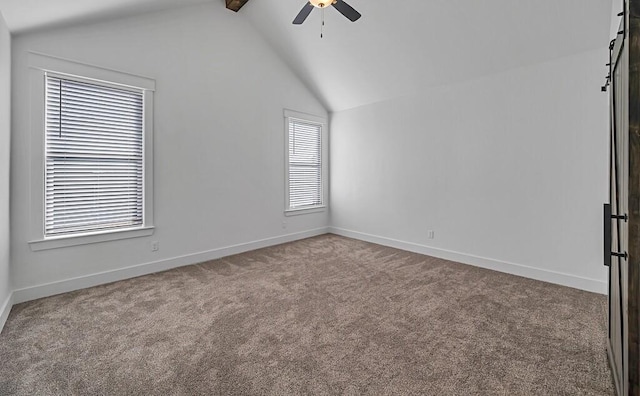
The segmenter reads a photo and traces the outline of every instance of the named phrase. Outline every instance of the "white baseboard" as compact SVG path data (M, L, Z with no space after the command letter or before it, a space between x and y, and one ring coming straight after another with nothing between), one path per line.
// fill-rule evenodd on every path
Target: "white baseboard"
M172 258L84 276L15 290L0 309L0 331L6 320L12 305L54 295L122 280L216 259L249 251L319 235L329 232L339 235L422 254L525 277L606 295L607 291L607 282L496 260L422 245L335 227L323 227L316 229L269 238Z
M203 262L249 251L328 233L328 226L316 229L269 238L206 251L123 268L45 284L14 290L13 295L13 303L16 304L41 298L131 278Z
M329 227L329 232L339 235L377 244L453 261L488 269L524 277L606 295L607 291L607 283L603 281L581 277L563 273L482 257L427 246L364 233L335 227Z
M13 293L10 293L9 295L0 307L0 333L1 333L7 320L12 307L14 302Z

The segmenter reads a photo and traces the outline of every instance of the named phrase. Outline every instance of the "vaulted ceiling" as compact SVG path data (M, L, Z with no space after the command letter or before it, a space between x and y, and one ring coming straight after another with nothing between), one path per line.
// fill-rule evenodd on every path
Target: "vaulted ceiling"
M32 30L58 26L73 23L82 23L100 20L107 18L115 18L135 14L198 4L209 3L213 0L82 0L0 0L0 11L3 15L10 30L14 33L19 33ZM221 6L224 10L224 2Z
M433 86L472 78L597 48L605 48L608 44L611 7L611 0L546 0L524 1L502 0L418 0L392 1L346 0L364 16L353 24L333 9L325 10L325 37L320 39L320 12L314 11L302 26L294 26L291 22L305 0L253 0L242 10L300 77L318 94L330 110L341 110L408 94Z
M315 9L303 25L293 25L292 21L304 4L306 0L252 0L233 17L247 18L279 55L331 111L337 111L414 93L433 86L471 79L513 68L546 61L585 51L605 48L608 44L612 0L545 0L525 1L503 0L411 0L389 2L366 0L346 0L364 16L353 24L332 8L325 10L324 38L320 38L320 10ZM13 32L22 32L43 27L115 17L179 6L219 2L219 12L230 12L224 8L224 0L58 0L0 0L0 9Z

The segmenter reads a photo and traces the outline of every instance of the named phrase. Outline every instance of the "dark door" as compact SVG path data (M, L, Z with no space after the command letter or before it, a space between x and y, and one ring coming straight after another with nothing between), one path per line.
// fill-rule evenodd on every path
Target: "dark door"
M609 248L605 247L606 253L610 255L609 262L608 324L609 350L609 355L615 383L620 394L627 394L624 390L626 322L626 306L627 295L626 280L627 273L626 256L628 236L628 221L626 216L628 203L627 184L625 174L628 174L628 141L626 131L628 130L626 112L628 100L627 94L628 78L628 55L623 34L619 34L612 49L611 85L610 96L611 127L610 136L610 210L605 211L605 221L610 222Z
M605 206L605 264L609 265L608 322L608 354L618 395L640 395L639 331L640 327L639 303L640 293L640 0L626 0L619 31L611 47L610 74L610 113L611 117L610 148L610 204Z

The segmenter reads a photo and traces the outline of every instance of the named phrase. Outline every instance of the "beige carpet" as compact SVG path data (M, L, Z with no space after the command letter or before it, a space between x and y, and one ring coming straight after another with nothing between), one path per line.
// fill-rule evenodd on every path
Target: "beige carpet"
M332 235L326 235L205 263L21 304L14 307L0 338L0 394L43 395L236 395L332 394L519 395L612 395L613 390L606 359L605 297Z

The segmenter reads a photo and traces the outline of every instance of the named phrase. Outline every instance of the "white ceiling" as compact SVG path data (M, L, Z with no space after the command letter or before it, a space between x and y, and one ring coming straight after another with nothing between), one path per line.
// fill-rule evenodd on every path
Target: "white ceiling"
M353 24L332 8L325 10L325 38L320 38L320 10L315 9L303 25L296 26L291 23L306 0L252 0L239 11L238 17L248 18L270 45L331 111L337 111L413 93L432 86L470 79L497 72L598 48L604 49L608 45L612 0L404 0L400 1L346 0L364 16ZM224 10L223 0L0 0L0 9L10 29L15 33L65 24L89 21L200 3L215 2ZM603 79L605 71L603 57Z
M405 0L399 1L345 0L364 16L353 24L332 8L325 11L325 38L320 38L320 12L316 8L302 26L296 26L291 23L305 0L252 0L241 10L252 22L306 84L317 93L329 110L341 110L408 94L435 85L470 79L516 67L553 59L566 55L608 46L611 0ZM604 66L607 60L603 57L603 79L606 72Z
M10 30L14 33L21 33L31 30L57 26L71 23L86 22L108 18L118 17L184 6L210 2L213 0L0 0L0 10Z

